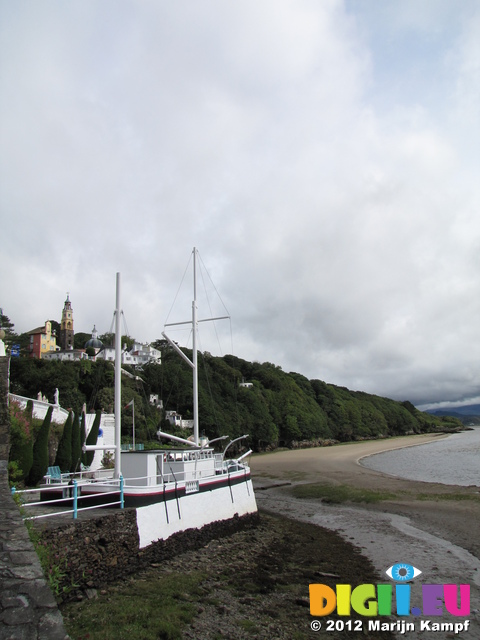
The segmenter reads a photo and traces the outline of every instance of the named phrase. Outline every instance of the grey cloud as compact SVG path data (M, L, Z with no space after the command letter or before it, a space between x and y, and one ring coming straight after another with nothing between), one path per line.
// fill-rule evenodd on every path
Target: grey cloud
M109 330L114 302L115 271L122 271L124 308L132 335L147 340L158 338L192 247L197 245L234 319L236 354L247 359L267 360L311 377L421 403L478 395L479 247L478 127L472 119L477 88L471 72L477 62L478 7L468 1L452 16L450 3L426 3L420 15L412 3L390 3L387 13L377 12L377 3L258 2L189 2L178 5L165 2L0 2L2 37L0 190L2 222L0 269L10 276L2 281L2 306L21 332L60 314L66 290L71 292L77 330ZM422 50L408 46L409 36L422 39ZM397 47L387 51L386 32Z

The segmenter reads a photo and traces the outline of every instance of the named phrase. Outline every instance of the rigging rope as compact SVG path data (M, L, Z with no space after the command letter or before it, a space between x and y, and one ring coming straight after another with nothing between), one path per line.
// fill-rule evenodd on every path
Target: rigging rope
M192 254L187 264L183 275L179 286L170 309L165 320L164 325L166 325L169 319L181 289L191 262L192 260Z
M206 278L208 280L223 308L230 322L229 326L230 334L231 352L233 355L233 329L230 314L220 294L211 277L199 252L197 250L199 272L210 315L214 315L210 298L208 294ZM215 405L209 373L209 369L201 343L201 338L199 335L199 351L205 373L205 377L212 408L212 412L215 422L215 426L218 426L217 410ZM178 288L175 297L164 324L166 325L169 320L177 300L193 258L193 251L189 259ZM213 325L215 338L222 358L223 352L217 328L216 322L213 320ZM236 410L237 424L240 420L238 405L238 392L236 388L236 381L234 377L235 396L234 398ZM193 327L191 327L187 343L189 348L192 335ZM170 331L179 330L186 330L178 327L170 327ZM173 385L166 401L168 403L173 392ZM178 373L176 383L178 386ZM168 407L166 403L165 410Z

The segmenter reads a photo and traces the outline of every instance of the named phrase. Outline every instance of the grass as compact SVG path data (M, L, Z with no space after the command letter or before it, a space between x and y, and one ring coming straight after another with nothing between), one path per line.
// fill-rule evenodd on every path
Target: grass
M258 634L259 629L258 628L257 624L255 622L248 619L242 619L244 620L239 620L238 619L237 624L250 634L255 635L253 634Z
M441 493L429 494L425 493L415 494L415 498L419 500L447 500L462 501L467 500L480 501L480 494L453 492L451 493Z
M319 499L326 503L335 504L339 504L348 502L359 503L377 503L386 500L398 499L396 500L446 501L450 500L457 501L471 500L476 501L480 501L480 493L475 493L459 492L429 493L396 492L396 493L358 488L345 485L335 485L324 483L310 483L293 486L290 491L296 498L305 499Z
M195 600L199 594L198 588L204 576L198 572L186 574L174 573L160 576L156 579L151 578L147 581L133 580L111 587L96 599L66 605L62 611L72 640L182 640L182 626L191 622L197 611Z
M311 483L298 485L290 489L291 493L297 498L304 499L320 499L324 502L332 504L338 504L347 502L366 503L373 503L398 497L392 493L351 487L346 485L335 485L320 483Z

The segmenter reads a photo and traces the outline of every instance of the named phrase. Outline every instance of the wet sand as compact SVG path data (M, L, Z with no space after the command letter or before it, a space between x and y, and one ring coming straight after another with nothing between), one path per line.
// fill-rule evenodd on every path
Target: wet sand
M442 434L428 434L352 443L328 447L282 451L252 457L251 468L255 475L315 482L330 482L336 484L353 484L368 489L375 489L384 488L384 484L390 477L376 471L364 468L359 465L361 458L377 453L431 442L448 436ZM400 490L412 489L411 481L395 478L395 487ZM428 483L418 483L423 485Z
M251 466L258 507L332 529L358 546L373 563L380 575L394 562L406 562L415 566L423 572L422 580L428 583L467 583L471 585L471 630L461 633L461 638L479 640L480 630L480 487L463 487L406 480L362 467L358 462L361 458L375 453L434 441L444 435L420 435L319 448L277 452L252 457ZM319 500L296 499L291 495L289 486L277 487L273 485L287 482L293 484L314 482L347 485L359 488L387 491L395 494L395 498L372 504L356 504L328 505ZM419 597L420 583L412 586L412 603ZM439 640L450 636L437 631L431 635ZM421 636L416 631L402 636L413 639ZM473 499L463 500L458 497L471 495ZM444 499L449 494L452 499Z
M480 488L475 486L467 487L407 480L362 467L360 461L363 457L389 450L423 444L448 436L432 434L427 435L400 437L387 440L361 442L322 448L282 451L253 457L251 463L252 472L258 487L269 478L296 483L318 482L338 485L342 484L364 489L384 491L394 493L399 498L363 507L372 510L389 510L401 515L410 515L423 522L427 529L435 532L440 526L453 542L460 544L480 558L480 535L472 535L475 530L480 532ZM452 494L464 496L472 494L478 500L438 499Z

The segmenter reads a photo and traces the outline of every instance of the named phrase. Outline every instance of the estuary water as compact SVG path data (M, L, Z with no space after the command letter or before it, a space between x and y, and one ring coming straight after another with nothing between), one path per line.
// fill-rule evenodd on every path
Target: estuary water
M480 487L480 426L471 430L449 436L440 440L430 443L377 454L361 459L361 465L373 470L399 477L414 480L464 486L476 485Z

